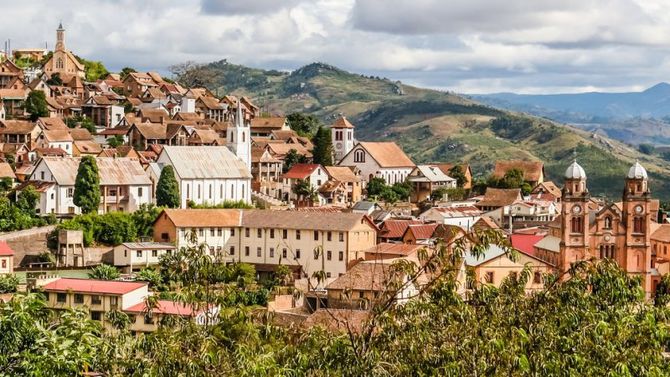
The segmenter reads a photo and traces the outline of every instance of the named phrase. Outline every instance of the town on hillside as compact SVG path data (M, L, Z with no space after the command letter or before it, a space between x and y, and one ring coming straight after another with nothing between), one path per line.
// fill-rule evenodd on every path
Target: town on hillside
M89 81L84 63L67 47L65 25L57 25L54 51L25 48L5 52L0 59L0 214L0 274L13 284L0 284L5 302L17 291L41 292L49 309L87 308L91 318L111 330L115 325L110 312L126 313L133 334L155 332L167 317L188 318L201 325L218 321L220 304L192 305L178 299L160 272L189 258L205 257L215 263L235 269L234 276L252 276L245 285L231 277L238 290L254 293L242 302L261 305L280 325L321 326L334 330L363 322L381 300L402 306L422 295L435 272L425 262L458 244L466 251L455 258L458 293L465 298L471 290L487 285L498 287L527 273L524 285L528 294L543 290L550 276L561 276L577 262L608 259L640 280L647 299L652 299L664 275L670 272L670 224L648 184L648 173L639 162L620 174L621 198L591 197L588 174L579 164L579 156L565 162L565 174L559 182L546 181L542 161L514 160L490 161L494 171L473 171L466 161L440 161L417 165L395 142L357 140L357 125L343 116L315 130L304 127L310 116L263 114L252 98L229 94L218 95L203 87L188 87L157 73L126 70ZM393 281L399 273L391 267L399 263L414 265L415 276L405 270L400 288ZM471 254L476 239L491 241Z

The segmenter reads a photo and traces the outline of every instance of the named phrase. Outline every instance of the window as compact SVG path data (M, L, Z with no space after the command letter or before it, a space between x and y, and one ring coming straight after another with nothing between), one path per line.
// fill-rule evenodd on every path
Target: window
M215 253L215 250L213 246L210 246L209 248L209 252L212 257Z
M332 258L332 252L333 251L329 250L327 252L327 260L329 260L329 262Z
M274 258L274 248L271 247L269 250L269 254L270 258Z
M65 303L66 301L66 297L67 297L66 293L57 293L57 300L55 300L59 303Z
M534 273L533 282L534 284L538 284L542 283L542 276L541 272L537 271L535 272Z
M118 304L118 297L113 296L111 297L110 298L110 305L112 308L116 308Z
M136 256L137 258L141 258L142 256L142 250L137 250L136 252Z
M248 237L246 238L250 237L250 230L249 228L245 228L245 237Z
M74 296L74 303L79 304L83 304L84 300L83 294L77 293L75 293Z
M644 233L645 230L644 221L642 217L635 217L633 220L633 232L636 233Z
M261 247L257 247L257 257L261 257L262 253L262 251Z
M161 236L162 239L166 241L170 238L169 237L168 233L162 233Z
M217 236L221 237L223 234L223 230L222 228L218 228L217 231Z
M270 229L270 238L273 239L274 237L274 233L275 233L274 229Z
M92 305L100 305L102 302L101 296L97 295L93 295L91 298L91 301Z
M235 248L236 247L232 246L230 248L229 254L231 255L235 255Z
M257 238L262 238L262 231L261 229L257 229Z
M494 272L490 271L487 271L485 277L485 282L490 284L493 283L494 279Z
M344 242L344 234L343 232L339 232L339 240L340 242Z
M66 193L66 197L70 198L74 196L73 195L74 189L72 188L67 188Z
M7 260L5 259L3 259L1 263L1 267L4 269L5 268L7 268Z
M329 231L327 233L327 239L328 241L332 241L332 233L333 232Z
M285 248L283 248L282 252L282 256L283 258L287 258L287 249Z
M204 237L204 230L203 228L199 228L198 231L198 236L200 237Z
M339 261L343 261L344 259L344 253L343 251L339 251L338 261L339 259Z
M212 185L208 185L209 193L209 199L212 199L213 192Z
M141 197L143 196L143 189L144 188L140 187L138 189L138 196Z
M158 258L158 250L152 250L152 257L156 258L157 256Z
M285 229L283 229L282 232L282 237L283 239L287 239L288 237L288 231Z
M97 311L91 311L91 319L96 321L100 321L101 319L101 312Z
M331 278L332 275L331 272L327 272L326 275L327 278Z
M301 232L300 230L296 230L296 240L300 240L301 238Z
M245 256L249 256L250 254L250 250L249 246L245 246Z
M128 254L128 250L126 249L124 249L124 258L127 258Z
M571 232L574 233L582 233L583 231L583 218L579 217L573 217L571 220Z
M318 231L314 231L314 240L317 241L318 241L319 237L319 233Z
M147 313L144 317L144 324L153 324L154 322L153 316L148 314Z
M335 132L335 137L336 141L341 141L343 136L343 135L342 131L339 131L339 130Z
M300 249L296 249L295 255L295 259L299 259L300 257L301 252Z
M363 150L359 149L354 152L354 162L359 163L364 163L365 161L365 153Z
M235 236L235 228L231 228L230 232L230 236L233 237Z
M615 249L615 245L611 244L605 245L604 244L599 246L599 250L600 258L603 259L615 259L616 257Z
M214 236L215 234L215 230L214 228L210 228L210 236Z
M46 172L42 171L41 170L40 175L41 180L45 180L45 173Z

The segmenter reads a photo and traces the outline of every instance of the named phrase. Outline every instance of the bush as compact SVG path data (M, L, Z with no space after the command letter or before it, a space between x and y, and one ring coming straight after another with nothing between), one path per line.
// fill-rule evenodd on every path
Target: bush
M15 276L13 275L0 275L0 293L13 293L17 291L17 287L19 283L19 279Z
M114 280L120 277L120 271L115 267L110 265L104 264L100 264L102 265L97 266L91 270L88 274L90 279L106 280Z

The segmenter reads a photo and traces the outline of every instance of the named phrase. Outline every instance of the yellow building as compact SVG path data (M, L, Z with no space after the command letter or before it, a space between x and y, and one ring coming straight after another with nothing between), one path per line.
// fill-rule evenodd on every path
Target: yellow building
M241 262L254 264L258 272L273 271L280 264L291 266L296 270L301 272L297 278L312 277L314 272L323 271L326 279L334 279L347 271L350 262L364 258L364 252L376 244L377 229L365 215L353 213L220 209L165 209L154 223L154 240L158 242L170 242L179 248L188 244L191 233L196 235L198 243L206 243L211 256L218 256L229 262Z

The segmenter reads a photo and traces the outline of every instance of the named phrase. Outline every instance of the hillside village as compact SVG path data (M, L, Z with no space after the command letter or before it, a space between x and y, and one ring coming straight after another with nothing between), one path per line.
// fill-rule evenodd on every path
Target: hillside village
M547 181L543 162L523 159L492 161L492 172L473 172L469 163L415 163L396 142L357 140L357 125L342 115L310 135L297 131L288 116L262 114L253 97L215 94L203 87L186 87L155 72L116 72L94 81L86 81L85 67L66 46L65 28L59 24L54 52L32 49L17 50L0 61L0 174L7 206L30 214L35 219L8 228L0 237L0 275L26 274L17 289L43 292L48 308L59 309L87 307L91 318L112 329L108 313L119 310L130 316L133 333L156 332L163 316L187 317L202 325L217 318L219 306L192 306L160 295L156 285L140 278L183 250L199 246L203 255L223 265L253 265L253 277L259 281L281 280L281 287L262 304L283 325L339 327L337 319L362 322L377 302L389 294L392 264L402 261L423 269L431 256L458 241L473 246L466 234L491 233L493 241L478 255L467 253L458 258L458 292L464 296L476 285L501 286L508 278L531 274L524 288L529 292L543 290L548 275L564 272L576 261L611 259L632 276L640 276L647 299L653 297L661 278L670 271L670 227L657 199L652 198L647 171L638 161L620 175L621 198L603 199L589 196L588 172L580 165L579 156L565 164L562 181ZM97 235L87 239L93 221L146 211L151 216L146 234L128 234L112 243ZM392 295L393 305L402 305L420 295L431 271L425 270ZM121 275L109 280L67 276L67 271L85 271L112 265ZM40 68L20 68L19 59L44 60ZM160 296L149 314L145 309L147 299ZM490 177L483 186L474 175ZM34 105L44 98L45 110Z

